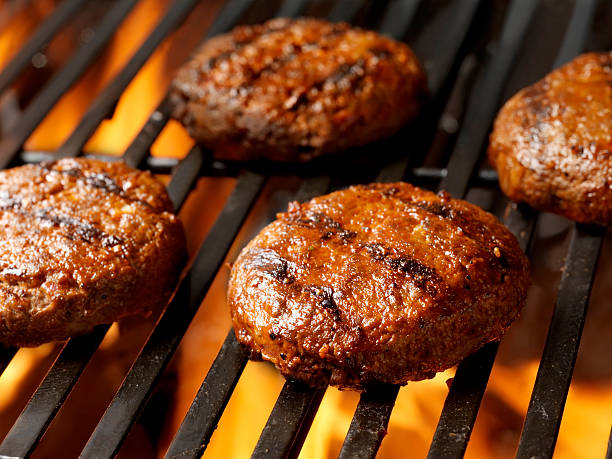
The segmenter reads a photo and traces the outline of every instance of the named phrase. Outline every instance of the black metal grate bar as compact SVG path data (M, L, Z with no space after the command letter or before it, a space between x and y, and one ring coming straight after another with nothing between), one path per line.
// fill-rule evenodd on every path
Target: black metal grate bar
M386 433L390 416L399 391L399 386L382 386L367 391L362 394L340 453L338 457L342 459L357 458L374 458Z
M324 388L316 390L300 383L287 381L284 385L266 425L263 430L251 458L296 458L302 446L325 392Z
M167 189L169 197L173 204L175 213L178 213L183 202L196 181L203 163L204 158L201 150L197 145L191 149L189 153L179 164L174 171L172 179Z
M127 433L141 411L151 391L174 352L197 310L242 223L264 183L264 177L254 173L242 172L225 206L198 252L189 275L183 279L175 297L165 312L133 365L119 390L89 440L82 453L83 458L110 457L117 453Z
M511 68L538 3L531 0L514 0L509 8L509 12L502 31L500 42L491 61L487 66L483 76L476 86L465 116L465 121L446 170L453 171L442 180L441 188L445 189L452 195L459 198L465 196L470 178L478 160L497 109L502 90Z
M223 9L215 19L214 23L207 32L204 38L205 39L227 32L230 28L234 26L247 9L255 0L230 0L225 5Z
M606 455L606 459L612 459L612 427L611 429L610 434L608 442L607 452Z
M552 457L570 384L587 310L590 293L605 230L604 228L576 224L572 230L571 241L559 288L557 299L544 350L536 378L516 458Z
M553 68L558 68L572 59L582 51L592 22L594 17L595 10L598 0L576 0L569 25L562 44L555 60Z
M30 63L32 58L57 32L61 27L87 3L87 0L64 0L53 12L37 30L32 37L28 40L14 57L5 67L0 74L0 93L3 93L10 85L26 68Z
M285 0L279 10L276 13L278 17L295 17L302 14L309 0Z
M341 0L336 2L336 3L329 13L328 16L328 20L332 22L351 21L367 3L367 0Z
M16 348L7 348L4 347L0 348L0 376L4 370L8 365L18 349Z
M165 458L197 458L201 456L206 448L229 399L247 362L247 355L236 340L233 329L230 329L221 349L211 367L192 404L166 454Z
M490 374L498 347L498 343L489 343L475 353L469 356L461 362L458 368L448 395L427 457L431 459L463 457Z
M462 387L456 390L454 383L447 398L429 453L429 457L462 457L465 451L473 425L493 364L498 343L491 343L473 355L474 360L479 361L478 370L470 369L464 369L461 364L457 371L455 380L471 377L477 380L482 389L473 391L468 398L463 400ZM535 223L535 212L519 208L513 203L506 214L505 223L518 239L522 249L526 251ZM584 40L585 34L577 32L576 28L588 28L590 21L575 19L583 12L576 7L566 35L578 40ZM571 45L566 38L560 52L566 56L570 49L576 52L583 46L582 42ZM451 170L454 154L447 169ZM481 120L483 124L490 125L485 120ZM484 138L479 145L483 146ZM468 186L466 181L462 186Z
M109 325L98 326L91 334L71 340L67 343L40 385L5 438L0 446L0 457L16 457L23 458L30 455L64 401L107 332Z
M379 32L386 35L399 40L404 36L408 28L413 21L417 11L423 0L392 0L387 8L384 16L378 29Z
M124 153L122 158L125 163L133 167L139 166L147 156L152 145L167 123L169 119L170 108L168 100L166 96L150 116L148 120L129 146Z
M174 439L167 455L169 457L191 457L198 456L206 447L221 416L227 402L242 372L244 365L231 364L227 368L225 361L218 356L201 386L193 402ZM329 176L318 176L304 179L294 198L299 201L304 201L324 192L329 186L330 182ZM231 328L220 352L232 362L242 361L246 362L247 356L236 340ZM304 426L304 418L296 417L290 421L295 426L291 428L296 435L301 432L300 426ZM278 426L276 419L272 414L268 422ZM298 446L295 441L285 436L285 440L293 445ZM300 400L297 394L292 400ZM269 431L273 430L270 426Z
M448 20L443 23L442 28L436 27L432 30L427 30L423 35L414 45L415 52L423 59L423 64L426 70L429 89L433 97L438 96L458 56L460 49L468 34L482 0L457 0L448 15Z
M70 87L87 69L92 61L97 56L112 37L123 20L136 4L138 0L120 0L103 19L96 29L92 40L78 49L67 64L59 71L28 106L15 129L5 138L0 143L0 169L7 167L29 137L53 106Z
M154 30L121 71L95 100L81 120L77 127L66 141L57 151L57 155L61 157L69 156L74 157L79 155L82 148L101 122L112 110L122 93L151 55L168 35L178 26L182 23L197 3L197 0L184 0L173 4Z

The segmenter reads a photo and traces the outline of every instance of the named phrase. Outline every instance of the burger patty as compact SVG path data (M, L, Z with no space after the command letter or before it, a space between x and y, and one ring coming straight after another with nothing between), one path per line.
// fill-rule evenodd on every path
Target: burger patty
M55 162L24 166L0 172L0 343L12 346L32 346L89 332L97 324L110 323L128 314L145 313L167 301L174 289L186 254L185 239L180 221L171 213L172 206L163 186L149 173L132 169L123 164L86 159L63 159Z
M520 91L505 104L495 122L488 151L489 158L498 171L501 189L513 200L527 203L537 209L556 213L578 222L611 225L612 219L612 52L583 54L535 84Z
M244 248L232 268L228 296L236 336L251 352L251 358L261 357L273 363L286 376L319 388L327 384L360 390L376 383L404 384L410 380L425 379L456 364L486 343L500 338L523 306L529 281L528 261L512 234L492 215L465 201L453 199L446 193L435 194L403 183L356 186L314 199L304 204L293 203Z
M284 18L271 20L261 25L236 27L232 32L207 41L191 61L179 70L171 89L172 115L182 122L196 141L215 151L219 158L238 160L265 158L284 161L306 161L323 154L338 152L353 146L362 145L393 133L418 113L426 93L426 78L415 56L406 45L344 23L332 23L322 20L305 18L294 20Z

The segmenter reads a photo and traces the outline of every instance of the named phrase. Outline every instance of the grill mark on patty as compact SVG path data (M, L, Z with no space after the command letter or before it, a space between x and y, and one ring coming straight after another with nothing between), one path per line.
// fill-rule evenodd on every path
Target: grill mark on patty
M89 243L100 242L101 246L107 248L122 244L124 242L121 238L111 235L96 227L92 224L66 215L51 214L51 208L35 208L31 211L24 208L21 200L8 197L6 194L0 195L0 210L5 211L9 211L25 217L45 221L50 223L55 227L64 227L70 231L62 236L74 241L74 235L78 236L82 241Z
M354 239L359 239L357 232L347 230L339 223L324 213L316 212L306 212L305 214L288 219L287 224L296 224L301 226L318 230L321 234L321 240L325 241L337 234L343 244L351 243L359 250L363 250L370 256L373 261L382 262L394 271L399 271L413 278L417 286L433 296L438 293L437 285L444 284L444 280L435 269L427 266L415 259L406 255L392 256L394 250L379 243L355 243Z
M459 210L452 206L438 203L436 202L416 201L408 203L413 205L418 208L437 216L439 216L452 223L461 230L464 235L475 243L487 257L490 263L496 265L500 268L506 270L509 268L509 260L503 256L498 257L493 254L493 250L504 245L496 239L486 239L482 227L481 232L476 231L472 231L472 227ZM484 245L488 249L482 249Z
M282 257L276 252L274 250L252 249L249 253L246 264L249 267L257 270L265 275L269 276L282 283L291 283L295 280L290 274L290 261Z
M445 284L444 280L437 272L435 268L429 267L417 260L406 255L393 256L394 251L390 248L378 243L360 244L360 246L371 258L372 260L383 263L393 270L401 272L411 277L419 288L424 289L429 295L436 295L438 292L438 286Z
M307 228L316 229L321 233L321 240L327 240L334 236L338 236L343 243L348 243L355 239L357 235L356 232L345 229L340 222L338 222L329 216L321 212L308 211L303 214L298 215L290 214L288 219L285 221L290 225L296 225Z
M293 263L282 257L275 250L257 249L252 249L246 259L245 266L248 269L253 269L286 285L291 284L291 289L298 292L304 291L309 293L318 299L318 305L327 310L333 315L335 321L341 322L341 312L333 296L335 291L330 287L317 285L304 285L297 283L291 274Z
M295 94L290 97L284 107L286 110L296 111L309 102L309 93L314 90L321 91L328 83L337 86L346 81L348 85L353 87L366 76L366 61L362 58L350 64L346 63L340 64L336 69L320 80L312 83L309 87L301 90L299 94Z
M73 177L80 182L109 194L113 194L122 198L130 202L137 202L157 212L148 202L135 198L129 196L109 175L105 173L85 174L83 169L77 167L69 169L54 169L53 166L57 161L53 161L51 162L43 162L36 165L49 173L54 172Z

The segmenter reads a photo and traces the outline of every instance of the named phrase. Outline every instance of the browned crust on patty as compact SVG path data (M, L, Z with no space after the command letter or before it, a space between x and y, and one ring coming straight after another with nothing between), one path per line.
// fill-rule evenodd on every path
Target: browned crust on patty
M611 225L612 219L612 52L585 54L551 73L539 82L520 91L507 102L498 115L491 135L488 153L490 160L497 169L502 190L513 200L527 203L537 209L556 213L578 222Z
M172 206L163 186L150 173L134 170L122 163L111 163L88 159L63 159L55 162L24 166L0 172L0 343L12 346L32 346L89 332L96 325L112 322L126 315L145 313L167 301L174 289L186 255L184 234L179 220L171 212Z
M377 34L341 23L334 24L323 20L306 18L296 20L280 18L258 25L237 27L232 32L207 41L190 62L180 69L171 87L172 115L183 123L196 141L214 150L219 158L242 160L263 158L285 161L305 161L326 153L332 153L365 144L393 133L418 113L426 93L426 78L416 58L408 46Z
M293 203L244 248L231 270L228 299L237 339L256 355L273 362L285 376L316 386L331 384L346 388L362 389L376 383L404 384L408 381L427 378L455 364L487 342L499 339L523 306L529 281L528 262L511 233L492 215L464 201L452 199L446 194L436 195L404 183L356 186L318 198L303 204Z

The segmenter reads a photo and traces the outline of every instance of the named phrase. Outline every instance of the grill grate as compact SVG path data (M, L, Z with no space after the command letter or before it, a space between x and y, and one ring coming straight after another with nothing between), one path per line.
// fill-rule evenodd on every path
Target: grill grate
M498 42L481 68L467 103L463 103L478 65L474 49L483 46L478 17L486 15L493 4L476 0L449 0L430 18L412 44L426 65L433 102L418 122L396 138L367 148L389 148L395 155L373 165L356 163L364 169L347 171L343 164L332 164L329 175L315 175L307 165L295 199L302 200L352 183L375 180L390 181L404 179L434 183L461 198L476 181L495 188L496 174L478 166L487 136L515 60L541 1L513 0L507 6ZM130 165L174 170L167 190L178 211L198 177L236 171L236 185L177 290L82 452L82 457L110 457L116 454L138 418L187 329L253 205L271 174L229 165L219 165L197 146L180 162L149 157L149 149L169 120L169 104L164 98L121 158ZM574 224L555 309L519 445L518 457L552 457L572 374L605 229ZM54 153L22 151L23 144L64 93L88 69L137 2L133 0L117 0L99 24L94 39L83 45L29 105L14 132L0 142L0 166L82 154L82 147L113 108L121 94L158 46L181 24L196 5L196 0L177 0L126 65L96 99L66 142ZM69 340L0 446L1 457L25 457L31 454L110 327L100 325L91 335ZM248 359L230 330L168 451L167 457L198 457L204 452ZM460 363L432 441L429 457L463 457L494 362L498 345L493 342ZM325 391L314 390L297 383L286 382L255 449L254 457L297 457ZM339 457L375 457L383 438L400 387L378 387L362 394ZM284 1L275 12L270 2L251 0L228 0L204 38L222 33L239 22L260 20L274 15L295 16L309 10L310 1ZM0 76L0 90L5 90L21 73L31 58L85 3L81 0L65 0L39 29ZM597 6L597 0L577 0L554 66L566 62L582 50ZM381 9L378 29L400 40L410 34L411 26L430 5L418 0L392 0ZM538 216L533 210L507 203L503 221L517 237L523 250L528 248ZM374 1L340 1L327 8L328 19L370 23ZM455 139L447 124L449 116L459 124L465 104L467 109L446 169L426 166L436 162L436 145L444 150ZM0 349L0 373L9 364L17 349ZM404 153L407 138L414 147L408 158Z

